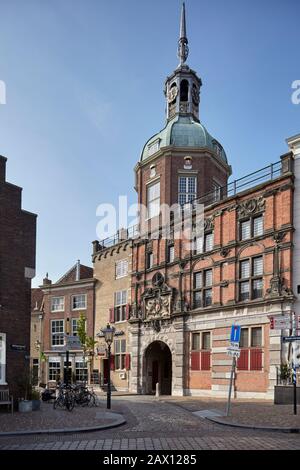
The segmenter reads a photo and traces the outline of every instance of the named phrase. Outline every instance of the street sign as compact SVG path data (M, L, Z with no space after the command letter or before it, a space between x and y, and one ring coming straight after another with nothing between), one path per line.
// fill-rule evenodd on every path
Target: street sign
M283 338L283 342L289 342L300 341L300 336L288 336L290 337L284 336Z
M280 329L278 330L287 329L291 329L292 327L292 322L290 314L287 314L285 315L271 316L269 317L270 321L270 325L271 329Z
M66 335L66 345L65 343L66 348L71 350L78 349L82 349L82 346L80 340L78 336L74 336Z
M239 358L240 356L240 349L232 349L228 348L227 351L227 353L229 356Z
M232 325L231 329L230 342L239 343L240 341L241 330L241 326L239 325Z

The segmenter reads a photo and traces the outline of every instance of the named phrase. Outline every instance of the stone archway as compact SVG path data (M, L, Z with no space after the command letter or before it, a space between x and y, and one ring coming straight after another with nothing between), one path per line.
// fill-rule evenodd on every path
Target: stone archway
M153 341L146 349L144 355L144 378L145 382L144 391L147 394L154 394L156 390L156 383L159 382L160 392L163 395L172 395L172 355L170 349L167 344L161 341Z

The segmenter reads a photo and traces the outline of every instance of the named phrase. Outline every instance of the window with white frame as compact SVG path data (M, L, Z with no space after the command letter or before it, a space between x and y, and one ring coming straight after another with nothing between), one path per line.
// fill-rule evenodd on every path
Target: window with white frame
M60 297L52 297L51 300L51 310L52 312L59 311L64 311L64 297L62 296L58 296Z
M208 232L210 233L206 233L202 236L196 236L194 246L195 250L195 254L200 254L204 252L211 251L213 248L213 241L214 239L213 232Z
M60 346L64 345L64 320L51 320L51 342L52 346Z
M87 307L87 295L85 294L78 294L80 295L76 295L72 296L72 309L75 310L86 309Z
M128 272L128 260L126 259L122 260L120 260L116 262L116 279L118 279L127 276Z
M80 358L76 357L75 360L75 371L76 381L85 382L88 380L88 369L86 360L84 363L83 358Z
M115 292L114 299L114 314L115 322L125 321L126 319L126 313L127 295L127 291L125 290L121 290L123 291L119 291Z
M160 211L160 181L148 185L147 188L147 217L150 219L154 217L159 215Z
M250 238L258 236L263 235L263 229L264 231L263 222L263 217L264 216L260 215L258 216L249 218L245 220L240 221L240 239L243 240L250 239Z
M125 339L121 339L119 340L115 340L114 344L115 362L115 370L123 370L127 367L125 366L126 354L126 341Z
M48 370L48 378L50 381L54 381L59 380L60 376L60 368L61 370L60 358L55 358L49 357L49 360L48 365L49 363Z
M170 264L171 263L174 261L175 257L175 252L174 245L168 245L168 249L167 260Z
M77 336L78 332L77 334L78 322L78 318L73 318L71 322L72 334L73 336Z
M179 176L178 201L178 203L181 205L185 204L194 200L197 196L197 178L194 176Z
M5 384L6 382L6 334L2 333L0 333L0 384Z

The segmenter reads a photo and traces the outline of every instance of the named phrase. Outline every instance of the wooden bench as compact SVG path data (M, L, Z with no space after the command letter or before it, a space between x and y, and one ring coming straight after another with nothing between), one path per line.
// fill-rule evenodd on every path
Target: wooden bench
M7 405L11 407L11 411L13 415L13 396L10 396L8 388L4 390L0 390L0 405Z

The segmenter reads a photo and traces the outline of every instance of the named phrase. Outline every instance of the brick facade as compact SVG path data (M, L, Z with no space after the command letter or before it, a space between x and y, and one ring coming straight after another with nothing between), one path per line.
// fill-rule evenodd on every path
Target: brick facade
M35 274L36 226L36 215L23 210L21 206L21 196L22 188L6 182L5 176L6 158L0 156L0 223L1 227L0 234L0 332L6 351L2 349L1 358L1 386L5 388L9 387L15 398L24 396L24 382L25 376L29 377L30 355L30 323L31 301L31 280Z

